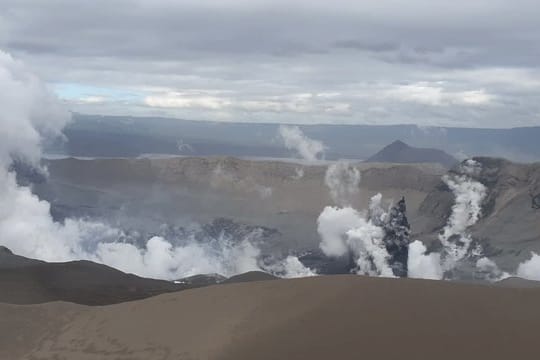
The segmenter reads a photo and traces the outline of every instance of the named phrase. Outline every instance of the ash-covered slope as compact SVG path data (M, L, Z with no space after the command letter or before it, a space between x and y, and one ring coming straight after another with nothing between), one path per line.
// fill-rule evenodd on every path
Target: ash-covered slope
M473 239L482 245L485 255L495 260L500 267L507 271L514 272L518 264L531 257L531 252L540 252L540 210L537 205L540 194L540 163L530 164L520 164L501 159L480 157L474 159L479 165L477 171L467 174L473 179L486 186L486 195L482 204L481 217L477 223L471 227L470 232ZM454 204L454 196L450 189L441 181L436 187L425 199L419 208L419 220L432 236L425 236L424 240L434 239L436 234L445 224Z
M261 228L265 243L288 249L317 249L320 239L316 231L315 221L324 207L334 203L324 182L327 164L310 165L303 163L238 159L230 157L179 157L163 159L100 159L88 160L70 159L52 160L45 162L50 174L47 182L33 185L35 192L52 204L53 215L58 219L83 216L111 220L136 229L140 233L160 234L161 224L184 226L186 222L195 222L199 224L213 224L219 233L223 229L221 221L216 223L216 219L225 217L237 223ZM436 164L386 164L352 163L361 173L360 191L349 199L351 204L360 209L367 208L371 197L381 191L386 199L398 200L405 195L413 232L420 229L414 220L419 205L440 180L446 169Z
M21 268L31 266L35 266L45 264L45 262L39 260L27 258L22 256L15 255L11 250L4 246L0 246L0 271L4 269L8 269Z
M50 263L21 256L15 254L5 247L0 246L0 303L19 304L37 304L58 301L71 302L84 305L105 305L138 300L166 293L226 283L262 281L277 279L277 277L261 271L253 271L228 278L218 274L203 274L191 276L172 282L139 277L132 274L128 274L107 266L89 261L76 261L60 263Z
M484 216L472 230L472 234L481 241L488 242L495 254L504 262L522 261L530 257L532 252L540 253L540 209L536 206L540 193L540 163L530 164L519 164L500 159L484 158L476 158L482 165L481 171L476 178L485 185L488 190L483 209Z
M405 163L437 163L448 168L456 164L457 160L455 158L441 150L429 148L420 148L412 147L401 141L398 140L385 147L377 153L369 158L368 158L367 162Z
M15 255L5 248L0 248L0 302L16 304L31 304L55 301L65 301L88 305L103 305L135 300L149 297L168 292L177 291L193 287L187 284L176 284L166 281L142 278L131 274L126 274L113 268L88 261L76 261L61 263L48 263Z

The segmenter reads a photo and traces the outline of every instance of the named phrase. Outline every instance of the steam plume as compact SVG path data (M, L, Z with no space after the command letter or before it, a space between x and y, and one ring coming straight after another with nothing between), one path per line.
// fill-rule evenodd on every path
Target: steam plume
M480 219L482 204L486 196L485 186L472 178L481 171L480 164L473 160L467 160L462 164L457 173L443 176L443 180L455 196L455 202L446 225L438 236L443 248L439 253L428 253L424 244L417 240L409 244L407 273L409 277L434 279L453 278L453 271L465 261L473 262L483 278L491 280L499 279L508 275L498 269L494 262L482 256L482 250L479 246L473 247L468 229ZM360 212L349 206L341 207L326 207L318 218L318 232L321 238L320 247L325 254L333 257L352 256L356 266L356 271L361 274L381 276L392 276L392 269L389 263L390 256L384 242L385 233L389 225L389 213L382 205L382 195L378 194L372 197L368 212ZM347 204L354 193L358 192L359 172L345 163L337 163L333 168L329 167L326 178L332 196L338 204ZM522 272L526 272L528 268L535 267L531 263L523 266Z
M350 205L352 199L359 191L359 185L361 178L360 171L349 163L341 160L328 166L325 176L325 183L329 189L332 198L335 204L342 206Z
M318 232L321 238L320 248L326 256L337 257L348 255L352 255L355 263L357 273L367 275L391 277L394 276L391 268L388 263L389 255L383 243L383 239L385 234L383 229L375 224L363 214L350 207L339 208L327 206L322 212L318 219ZM378 201L379 197L376 195L371 201Z
M311 139L302 132L298 126L287 126L281 125L278 130L278 132L287 149L296 151L301 158L310 162L316 161L320 159L325 151L325 147L323 143L319 141Z
M540 255L533 252L530 259L522 263L518 266L517 273L518 276L527 279L540 281Z
M6 246L18 254L48 261L64 261L85 259L109 265L124 271L150 277L172 279L202 273L216 273L231 275L251 270L260 270L259 258L260 250L249 236L243 239L218 239L204 243L198 242L191 238L175 239L175 245L168 239L156 236L149 239L143 247L138 247L122 230L102 223L68 218L62 223L54 222L50 214L50 204L34 195L29 187L18 186L14 173L9 170L14 158L39 166L42 140L51 136L61 136L61 130L70 119L70 115L40 81L21 64L0 50L0 169L0 244ZM285 260L283 267L288 276L302 275L310 269L300 268L293 258ZM268 196L269 191L264 189L262 196Z
M454 194L455 200L450 217L438 237L443 247L440 253L427 253L426 248L419 240L409 244L409 276L419 278L440 279L453 277L452 271L459 267L463 261L477 259L475 263L478 271L485 279L494 280L501 278L504 274L499 270L494 262L486 258L481 258L482 250L479 246L472 248L472 239L467 230L479 220L481 216L482 204L486 196L486 187L481 183L472 178L481 172L481 164L470 159L463 162L458 169L458 173L443 176L443 181Z

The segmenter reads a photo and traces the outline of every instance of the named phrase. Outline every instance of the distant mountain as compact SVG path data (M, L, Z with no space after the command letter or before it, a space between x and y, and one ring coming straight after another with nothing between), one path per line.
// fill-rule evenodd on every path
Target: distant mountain
M193 121L178 119L150 117L106 116L75 114L73 120L64 130L65 138L44 144L45 152L51 154L87 157L135 157L145 154L173 154L191 156L225 155L239 157L290 157L291 153L283 145L278 136L279 124L275 124ZM531 162L540 160L540 127L501 129L455 128L449 127L430 127L411 125L359 125L315 124L298 126L307 136L323 142L327 147L324 158L331 160L343 158L352 159L366 159L387 144L396 139L422 147L440 149L450 154L462 153L471 156L503 157L514 161Z
M377 162L400 163L439 163L445 167L450 168L458 162L455 158L441 150L429 148L418 148L412 147L401 141L397 140L390 144L374 155L367 159L367 162Z

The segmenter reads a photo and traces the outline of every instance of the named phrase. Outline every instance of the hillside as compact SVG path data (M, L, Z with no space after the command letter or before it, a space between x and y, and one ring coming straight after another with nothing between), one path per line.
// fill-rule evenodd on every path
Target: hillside
M16 304L31 304L55 301L66 301L88 305L101 305L110 304L145 298L168 292L177 291L189 288L189 285L171 283L167 281L147 279L130 274L126 274L113 268L88 261L76 261L61 263L48 263L27 258L13 254L3 247L0 251L0 302Z
M494 259L498 265L509 271L514 271L517 264L529 258L532 252L540 252L540 211L534 204L540 193L540 163L530 164L520 164L501 159L479 157L474 159L480 164L480 172L471 175L473 179L483 184L486 188L486 197L482 204L482 214L480 219L470 230L473 237L483 245L486 255ZM446 222L454 202L454 197L446 185L441 181L426 197L419 208L419 223L425 222L426 233L431 235L424 238L426 240L433 239Z

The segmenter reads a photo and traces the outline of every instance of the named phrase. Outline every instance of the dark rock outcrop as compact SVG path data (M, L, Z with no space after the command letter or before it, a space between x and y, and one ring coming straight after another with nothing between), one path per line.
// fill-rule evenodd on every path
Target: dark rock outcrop
M383 240L386 248L390 256L389 263L395 276L402 277L407 277L408 259L408 250L410 231L410 226L406 214L406 207L405 198L403 197L396 205L392 207L388 215L388 218L383 227L385 232L385 236Z

